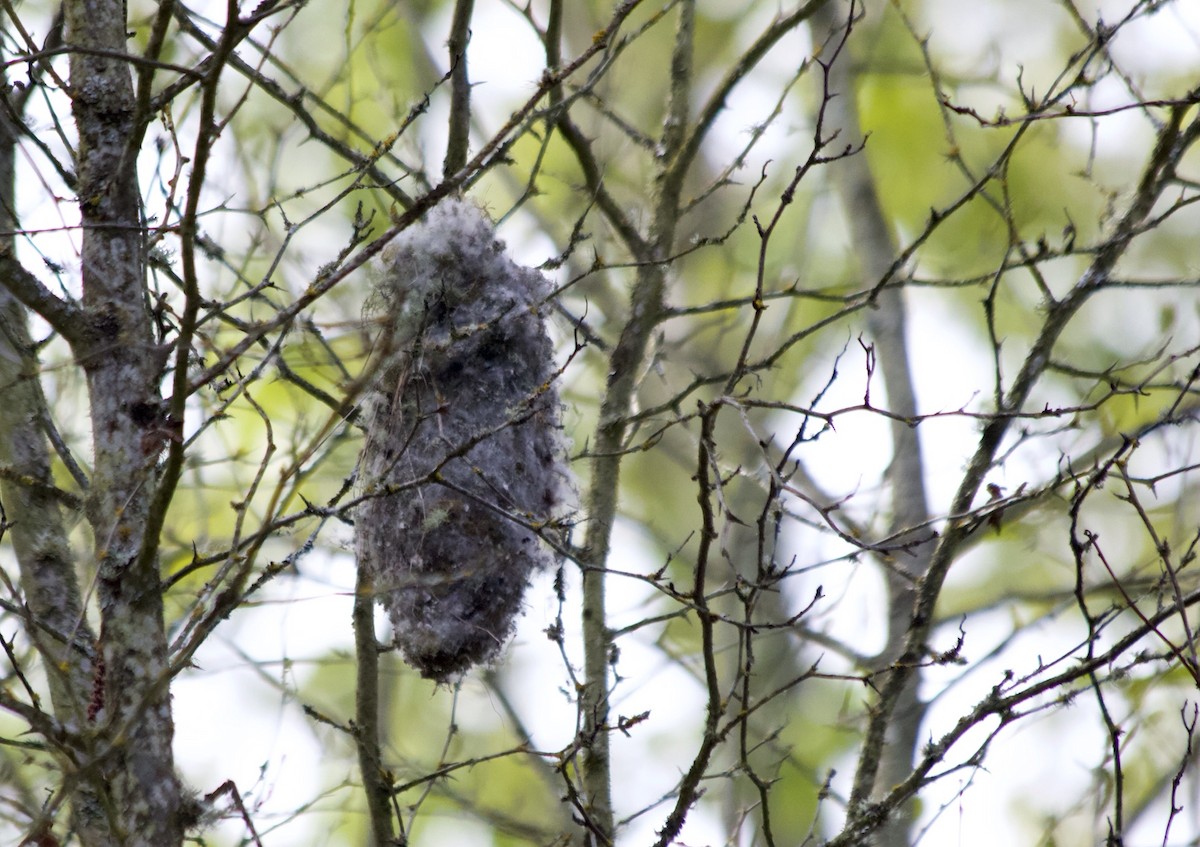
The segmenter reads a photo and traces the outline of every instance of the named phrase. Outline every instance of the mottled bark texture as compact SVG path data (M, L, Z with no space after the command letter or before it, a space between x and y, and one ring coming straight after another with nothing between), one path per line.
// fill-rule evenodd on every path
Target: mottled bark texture
M126 22L123 0L70 0L65 4L66 40L71 47L70 76L72 107L78 132L77 173L82 225L82 272L85 327L73 347L87 380L93 436L93 482L88 496L87 515L93 531L97 597L101 621L99 641L104 670L95 687L101 707L95 715L96 731L115 749L98 764L112 792L115 839L124 845L169 845L181 843L180 788L171 759L173 734L160 579L153 550L157 539L146 538L146 521L156 482L156 459L161 447L161 399L159 393L163 353L155 344L145 290L145 247L139 211L135 111L130 62L125 60Z
M407 660L425 676L440 681L495 656L511 633L530 574L554 559L537 535L560 503L564 474L552 351L542 315L550 288L540 274L511 262L482 212L467 201L451 198L432 210L424 221L403 233L385 253L376 304L383 327L385 351L377 379L367 398L369 421L362 465L366 498L356 517L359 566L371 572L377 595L391 617L397 643Z
M86 708L93 678L94 635L83 616L74 558L67 537L59 490L55 488L46 431L50 419L39 379L40 367L25 308L11 293L14 286L10 277L17 269L10 258L0 270L0 416L0 498L8 525L6 533L18 561L21 588L30 623L25 628L43 660L55 718L68 733L79 733L86 723ZM12 255L16 219L14 208L14 164L17 134L14 120L23 105L11 96L0 113L0 234L0 249L7 258ZM72 822L86 843L105 843L109 833L98 786L86 779L74 790ZM49 820L35 825L48 828Z

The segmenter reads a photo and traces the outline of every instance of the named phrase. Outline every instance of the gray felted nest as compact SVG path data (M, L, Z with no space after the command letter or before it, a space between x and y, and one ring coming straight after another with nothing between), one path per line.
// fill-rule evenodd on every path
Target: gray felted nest
M397 643L407 661L428 678L441 680L494 657L510 635L531 573L555 559L536 531L552 519L565 481L553 356L543 317L549 286L540 274L510 261L485 214L466 200L448 199L430 211L421 223L407 229L385 252L372 310L383 322L385 351L377 377L367 395L367 434L360 471L365 499L356 514L357 558L373 579L378 599L389 613Z

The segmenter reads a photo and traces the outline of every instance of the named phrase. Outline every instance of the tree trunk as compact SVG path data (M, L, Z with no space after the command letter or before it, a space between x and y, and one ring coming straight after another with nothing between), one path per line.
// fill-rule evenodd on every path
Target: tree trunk
M11 258L16 227L14 166L17 134L15 121L24 107L20 95L9 95L7 107L0 115L0 234L0 253L7 258L0 272L0 428L0 467L7 472L0 480L0 494L8 536L19 564L21 587L30 622L26 629L46 667L54 717L68 733L78 733L86 723L86 708L92 683L95 637L82 612L82 602L61 507L64 494L55 487L45 430L50 418L39 380L40 365L29 329L26 308L13 296L11 276L17 269ZM87 780L75 789L72 808L74 827L87 843L107 844L109 830L98 788ZM35 822L32 836L49 829L50 819ZM0 85L7 91L3 73L0 69Z
M180 786L173 767L168 665L155 538L146 537L147 517L155 491L157 457L164 443L165 424L159 387L164 356L154 337L145 288L145 254L136 170L135 102L129 62L113 55L125 52L125 12L122 0L69 0L65 7L67 42L75 47L70 64L72 105L79 136L77 160L78 190L83 230L82 262L84 327L73 341L74 353L87 378L94 446L94 472L86 509L94 534L94 564L101 622L99 644L102 663L96 675L92 707L104 757L95 763L112 792L115 842L158 847L181 843Z

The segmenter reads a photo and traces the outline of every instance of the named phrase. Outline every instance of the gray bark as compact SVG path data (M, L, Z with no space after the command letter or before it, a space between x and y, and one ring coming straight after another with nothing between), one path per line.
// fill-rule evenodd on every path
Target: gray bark
M88 704L94 676L95 636L82 612L82 601L63 512L63 501L77 506L73 497L55 486L47 435L52 424L39 379L40 364L29 328L27 310L13 295L16 275L27 279L13 256L17 224L14 199L18 129L16 123L23 111L24 97L13 93L0 114L0 234L0 329L0 483L0 501L4 508L8 536L17 559L27 619L26 629L46 669L53 715L61 732L55 740L62 756L82 763L88 755L78 742L88 721ZM111 843L104 785L87 772L71 792L71 824L86 844ZM48 832L53 822L49 817L33 822L30 838Z
M181 842L180 786L174 771L167 653L155 541L144 532L156 481L156 460L162 445L162 406L158 388L163 357L155 342L144 286L145 266L136 166L135 102L129 63L113 55L125 52L125 9L121 0L70 0L65 8L67 42L74 47L70 64L72 106L78 132L77 171L82 224L83 327L72 340L77 361L86 375L93 435L93 480L86 507L94 538L94 561L101 625L99 644L103 663L95 685L99 708L94 720L109 754L96 764L111 788L115 844L167 846Z

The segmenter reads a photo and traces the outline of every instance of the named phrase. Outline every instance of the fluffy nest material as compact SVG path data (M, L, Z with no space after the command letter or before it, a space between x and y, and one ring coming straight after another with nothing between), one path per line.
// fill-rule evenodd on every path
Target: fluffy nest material
M406 660L426 677L440 681L494 658L511 635L531 573L554 562L554 554L540 537L560 504L565 478L553 355L543 318L550 286L541 275L508 259L485 213L465 200L450 198L431 210L422 222L408 229L384 252L372 311L384 327L381 366L366 399L367 433L360 470L364 500L356 515L357 565L366 570L393 626L395 639Z

